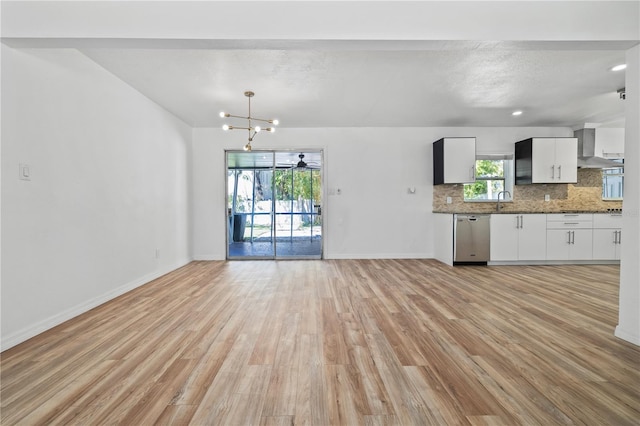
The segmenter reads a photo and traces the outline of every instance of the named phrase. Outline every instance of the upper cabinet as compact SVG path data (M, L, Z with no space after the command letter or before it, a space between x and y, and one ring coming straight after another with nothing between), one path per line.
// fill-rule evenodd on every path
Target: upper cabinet
M471 183L475 181L476 141L476 137L452 137L448 138L443 138L433 143L433 157L434 185L445 184Z
M568 137L564 138L531 138L515 143L515 160L516 184L549 183L577 183L577 138Z
M598 157L609 158L624 158L625 128L596 128L595 132L594 155Z

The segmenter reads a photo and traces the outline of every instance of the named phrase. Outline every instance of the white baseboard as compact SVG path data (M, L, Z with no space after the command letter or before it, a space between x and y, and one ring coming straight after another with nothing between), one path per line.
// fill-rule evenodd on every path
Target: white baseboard
M192 260L199 261L214 261L225 260L225 255L219 256L221 255L195 255Z
M355 253L353 254L325 254L325 259L343 259L341 260L350 259L432 259L434 256L423 253L363 253L361 254Z
M490 266L529 265L600 265L619 265L621 261L617 260L540 260L538 261L490 261L486 263Z
M617 325L615 331L614 335L619 338L636 345L640 347L640 337L639 335L628 332L622 329L620 325Z
M148 274L101 295L38 322L15 332L7 336L2 336L0 342L0 351L3 351L23 342L62 323L86 312L119 296L177 269L189 263L192 259L186 259L180 261L173 265Z

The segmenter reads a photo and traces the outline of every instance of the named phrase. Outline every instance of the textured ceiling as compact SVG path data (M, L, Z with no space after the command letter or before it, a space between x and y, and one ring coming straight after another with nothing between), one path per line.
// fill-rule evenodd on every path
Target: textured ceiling
M466 44L449 43L436 49L385 50L374 45L349 49L191 49L85 48L80 50L96 62L192 126L197 127L218 127L224 123L218 114L222 110L238 115L246 115L248 106L244 91L252 89L256 94L252 101L253 116L280 119L280 127L397 127L430 126L554 126L575 127L585 123L601 123L614 126L623 124L624 106L616 91L624 86L624 72L610 72L611 67L625 61L625 49L575 48L545 44L544 48L503 46L473 48ZM523 114L517 118L510 115L513 110L523 110Z

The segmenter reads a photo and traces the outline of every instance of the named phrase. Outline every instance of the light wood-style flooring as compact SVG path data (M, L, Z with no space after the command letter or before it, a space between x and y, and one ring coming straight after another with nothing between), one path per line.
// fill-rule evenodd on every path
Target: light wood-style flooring
M555 424L636 425L640 423L640 348L613 337L617 319L619 267L615 266L552 266L450 267L433 260L328 260L296 261L194 262L2 353L1 376L1 424L165 425L292 425L550 425Z

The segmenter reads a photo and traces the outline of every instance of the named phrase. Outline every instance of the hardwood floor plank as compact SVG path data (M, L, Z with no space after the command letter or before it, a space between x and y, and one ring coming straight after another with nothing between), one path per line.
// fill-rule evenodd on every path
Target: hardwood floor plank
M438 413L433 413L426 409L426 405L418 391L412 383L393 351L390 345L383 336L379 334L367 335L368 344L374 360L377 366L380 375L389 395L395 414L402 424L410 424L414 425L423 424L437 425L439 418Z
M156 420L154 425L161 426L186 426L190 424L190 421L198 407L195 405L167 405Z
M357 346L350 352L351 360L351 365L355 367L360 375L359 379L362 387L361 391L365 398L371 414L376 415L385 415L394 413L388 394L368 348L364 346Z
M335 308L333 300L324 298L321 303L322 322L323 351L325 364L349 364L348 347L343 337L341 320Z
M294 426L294 416L266 416L261 419L260 426Z
M402 425L396 415L368 415L364 417L364 425L367 426L402 426Z
M535 424L636 425L640 423L640 348L613 336L618 317L618 267L614 265L507 266L503 267L450 266L428 259L368 259L364 260L193 262L0 354L0 425L112 424L205 425L214 424L312 425L531 425Z
M272 367L268 365L248 365L241 375L239 380L238 391L230 395L229 402L229 409L224 412L224 415L214 417L216 423L223 425L256 425L260 423L262 417L262 413ZM208 419L204 422L194 415L193 424L211 424L213 419Z
M189 374L191 374L193 368L194 360L186 359L177 359L154 384L149 390L144 397L137 402L120 422L122 424L151 424L155 422L166 406L168 406L176 391Z
M273 368L267 390L262 415L267 417L280 416L291 416L295 415L296 400L298 383L298 366L277 366Z
M330 424L329 419L327 395L327 386L325 376L322 365L310 365L305 368L298 369L298 380L295 413L295 424L308 425L326 425Z

